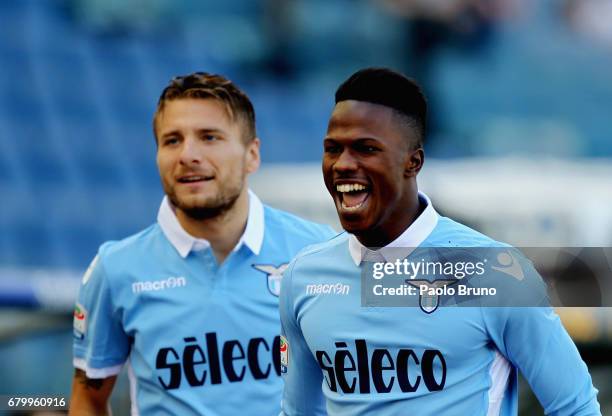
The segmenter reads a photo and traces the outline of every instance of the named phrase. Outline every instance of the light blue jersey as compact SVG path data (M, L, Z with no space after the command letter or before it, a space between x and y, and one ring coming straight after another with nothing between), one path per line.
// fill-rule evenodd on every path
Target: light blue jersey
M335 234L331 229L265 206L251 192L247 226L240 243L219 267L207 241L190 237L180 226L167 200L163 202L156 224L125 240L104 244L83 279L74 317L74 366L85 371L90 378L103 378L116 375L127 362L132 394L132 414L155 415L277 415L280 410L282 383L280 375L278 298L282 273L293 256L306 245L326 240Z
M294 259L285 273L280 300L282 329L281 360L285 385L282 407L286 416L318 415L343 416L463 415L517 415L517 370L523 373L548 415L600 415L597 395L586 366L555 312L548 307L417 307L362 307L360 267L367 251L354 236L343 234L331 240L306 249ZM500 247L500 243L436 213L428 199L421 194L421 200L429 205L412 225L395 241L386 247Z

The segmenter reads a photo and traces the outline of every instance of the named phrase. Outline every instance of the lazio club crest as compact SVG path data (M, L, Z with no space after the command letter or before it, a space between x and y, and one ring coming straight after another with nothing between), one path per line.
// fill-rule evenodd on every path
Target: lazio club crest
M253 264L252 267L261 272L267 275L267 282L268 288L271 294L278 297L280 293L282 274L288 267L288 263L284 263L277 266L266 264Z
M435 289L440 288L454 284L459 281L456 279L443 279L431 281L423 279L406 279L406 283L417 288L420 292L420 287L423 285L430 289ZM426 313L429 314L433 313L439 306L439 296L435 294L431 295L427 293L419 295L419 302L421 310Z

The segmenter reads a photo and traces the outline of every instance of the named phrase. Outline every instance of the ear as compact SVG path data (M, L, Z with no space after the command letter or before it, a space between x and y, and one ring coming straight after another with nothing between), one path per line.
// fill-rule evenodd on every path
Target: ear
M420 171L423 165L424 161L424 152L421 146L414 150L410 150L406 155L405 163L404 168L404 177L416 177Z
M259 138L255 137L246 145L246 170L248 174L253 173L257 171L260 165L260 142Z

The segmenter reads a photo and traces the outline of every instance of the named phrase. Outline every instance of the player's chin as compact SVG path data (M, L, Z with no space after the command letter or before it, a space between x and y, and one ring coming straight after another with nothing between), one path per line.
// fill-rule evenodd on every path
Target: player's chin
M368 207L364 207L364 209L356 210L346 210L340 205L336 206L340 222L344 230L352 234L358 234L367 230L372 226L371 216Z
M367 226L364 222L360 221L356 221L355 219L348 219L340 216L340 222L343 229L349 233L354 234L359 234L367 230Z
M178 184L174 187L174 191L176 195L184 199L189 200L204 200L213 198L217 195L218 190L214 184L209 182L199 182L194 184Z
M211 205L211 197L204 195L200 193L184 193L178 192L175 196L179 203L178 205L182 208L189 210L206 209Z

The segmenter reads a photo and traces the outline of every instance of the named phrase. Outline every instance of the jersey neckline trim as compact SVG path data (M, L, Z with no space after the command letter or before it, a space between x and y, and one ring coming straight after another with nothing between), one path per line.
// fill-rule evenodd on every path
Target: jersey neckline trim
M378 250L378 254L387 261L394 261L398 255L398 250L384 250L390 248L405 248L411 251L422 243L433 231L438 223L439 215L432 205L431 201L427 195L419 191L418 195L419 199L425 203L426 207L423 211L409 227L398 237L386 246ZM372 251L360 243L358 239L353 235L349 233L348 246L350 254L355 264L359 266L367 253ZM404 256L410 253L401 252Z
M182 258L185 258L192 251L200 251L209 248L210 244L207 240L194 237L185 231L178 221L173 206L166 195L163 199L158 212L157 221L163 233ZM259 198L249 188L249 210L246 228L244 232L233 251L237 251L244 243L256 256L260 253L264 237L264 210L263 205Z

